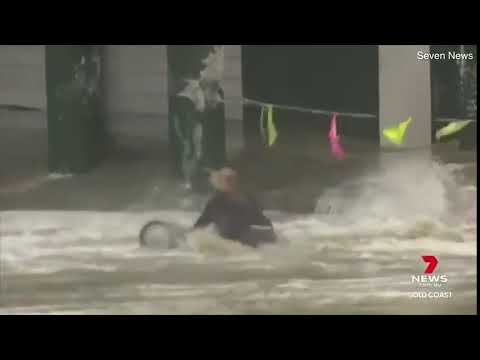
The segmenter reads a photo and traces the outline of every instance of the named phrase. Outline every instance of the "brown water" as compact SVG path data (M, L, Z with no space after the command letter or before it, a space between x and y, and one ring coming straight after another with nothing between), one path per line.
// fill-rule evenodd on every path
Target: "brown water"
M4 203L12 205L0 211L1 279L0 313L109 314L472 314L476 312L476 154L448 152L438 157L413 152L377 155L363 160L368 166L347 176L342 171L309 162L305 173L322 174L326 176L295 176L281 181L281 187L264 190L263 199L282 241L278 244L255 251L221 239L210 230L195 233L178 249L164 252L137 249L137 232L146 221L157 218L189 228L207 199L202 196L192 197L168 180L151 176L126 195L121 189L129 183L127 179L116 179L116 166L106 167L98 177L45 179L22 195L3 194ZM422 288L412 282L412 275L423 275L426 265L420 258L424 255L435 255L440 262L434 275L447 275L449 281L441 287ZM430 293L449 293L449 298L411 298L414 291ZM258 184L273 173L265 166L251 182ZM295 195L304 200L300 206L291 203ZM79 190L75 196L70 193L73 186ZM296 208L302 208L302 213L295 213ZM59 194L71 194L63 199Z

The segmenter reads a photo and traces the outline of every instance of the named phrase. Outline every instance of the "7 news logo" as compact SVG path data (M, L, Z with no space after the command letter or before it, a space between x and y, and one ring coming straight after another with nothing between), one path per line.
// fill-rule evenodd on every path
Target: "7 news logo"
M429 286L440 287L444 284L448 282L448 277L445 275L432 275L435 271L439 263L438 259L434 256L422 256L423 261L428 264L425 270L423 275L412 275L412 283L416 283L422 286Z
M427 264L423 275L412 275L411 282L423 287L432 287L439 288L448 283L448 277L445 275L433 275L439 263L438 259L434 256L422 256L423 261ZM452 298L452 293L449 291L418 291L410 294L410 298L431 299L448 299Z

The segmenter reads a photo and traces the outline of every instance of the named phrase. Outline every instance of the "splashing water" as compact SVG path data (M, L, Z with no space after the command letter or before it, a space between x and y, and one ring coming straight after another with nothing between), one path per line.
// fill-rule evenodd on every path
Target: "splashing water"
M447 220L462 214L454 214L449 210L456 204L464 205L464 192L458 188L452 175L445 167L438 163L426 159L422 160L414 156L406 158L392 154L383 156L379 169L353 182L345 183L329 190L319 199L318 210L327 203L335 213L341 213L346 220L370 219L413 220L426 217L432 219Z
M327 202L334 211L327 215L318 213L305 216L268 212L281 239L280 243L255 250L220 238L210 229L190 233L186 243L176 249L167 251L152 251L138 248L138 230L149 220L158 218L188 229L199 214L195 211L163 211L144 213L46 212L0 212L2 249L3 291L0 313L63 313L94 314L115 313L138 314L293 314L297 313L324 314L390 314L476 313L476 201L476 186L459 187L451 171L445 166L417 156L408 158L386 155L376 170L359 180L342 184L325 192L319 199L319 206ZM448 290L454 295L451 299L409 299L408 294L414 290L409 276L423 273L424 267L421 255L436 255L439 259L438 271L449 276ZM475 224L467 215L475 214Z

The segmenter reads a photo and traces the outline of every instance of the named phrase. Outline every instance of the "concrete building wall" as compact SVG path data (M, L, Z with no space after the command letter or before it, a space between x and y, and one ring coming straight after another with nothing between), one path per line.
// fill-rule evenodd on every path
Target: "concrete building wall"
M167 137L167 122L168 108L167 85L167 72L166 49L165 45L107 45L105 49L104 72L105 103L108 116L108 129L114 136L118 134L145 136L162 136Z
M13 112L0 109L0 129L5 128L32 128L39 129L46 128L46 90L45 67L45 47L40 45L0 45L0 107L5 106L19 106L29 108L38 109L41 111L29 112Z
M27 107L46 109L45 65L45 47L40 45L0 45L0 105L19 105Z
M227 103L226 110L226 117L229 119L235 119L239 120L243 118L243 106L239 101L243 98L242 79L242 49L241 45L225 45L225 69L223 85L226 100L231 100L233 103Z
M126 134L147 137L157 137L166 140L168 125L168 81L166 45L107 45L105 51L105 72L106 106L109 116L109 129L112 134ZM242 96L241 51L241 45L226 45L225 52L225 71L223 84L226 99L238 102L226 104L227 130L229 139L237 137L241 127L242 112L243 108L238 101Z
M109 126L112 133L123 132L135 135L167 138L167 63L165 45L106 45L105 57L106 105L109 115ZM424 146L430 144L431 131L430 72L430 62L417 60L416 51L428 51L430 46L380 46L379 56L380 68L380 129L401 122L410 115L414 118L406 140L406 147ZM45 47L41 45L0 45L0 105L16 105L46 110L45 61ZM243 108L238 101L242 96L242 56L241 45L226 45L225 60L224 88L226 99L236 101L227 105L227 134L229 146L236 141L241 142L241 123ZM10 121L26 126L29 118L36 118L34 126L46 126L45 116L27 117L1 116L2 125ZM382 137L382 146L388 146L386 140Z
M168 111L167 84L167 62L166 45L106 45L105 50L104 70L106 94L106 108L109 115L109 128L114 133L127 131L132 134L150 136L164 132ZM46 111L45 45L0 45L0 105L12 105L35 108ZM224 88L227 99L238 99L242 96L241 77L241 45L226 45L226 50ZM242 116L242 105L229 103L226 108L227 118L240 120ZM42 120L42 126L46 126L46 122Z
M226 126L227 148L227 152L230 154L244 147L243 130L243 105L239 102L243 97L242 74L242 45L225 45L225 69L223 85L225 94L225 99L232 102L226 102L226 114L227 122Z
M107 93L107 109L112 113L131 113L168 115L167 82L167 60L166 45L107 45L105 55L105 77ZM241 50L241 45L225 45L225 71L223 83L225 94L227 100L238 100L242 97ZM242 119L242 106L238 103L228 105L226 110L228 118Z
M106 45L105 50L104 70L106 94L106 105L109 113L145 113L166 115L168 111L167 92L167 73L166 50L165 45Z

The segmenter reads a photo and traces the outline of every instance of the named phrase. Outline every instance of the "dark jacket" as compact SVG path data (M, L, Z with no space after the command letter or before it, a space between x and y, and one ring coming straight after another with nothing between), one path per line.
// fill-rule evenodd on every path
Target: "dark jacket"
M244 201L234 200L222 193L217 193L208 203L200 217L194 226L196 228L206 227L211 224L215 224L218 231L221 236L227 239L235 240L247 245L255 247L263 243L273 242L276 240L271 221L265 217L257 203L251 197L246 197Z

